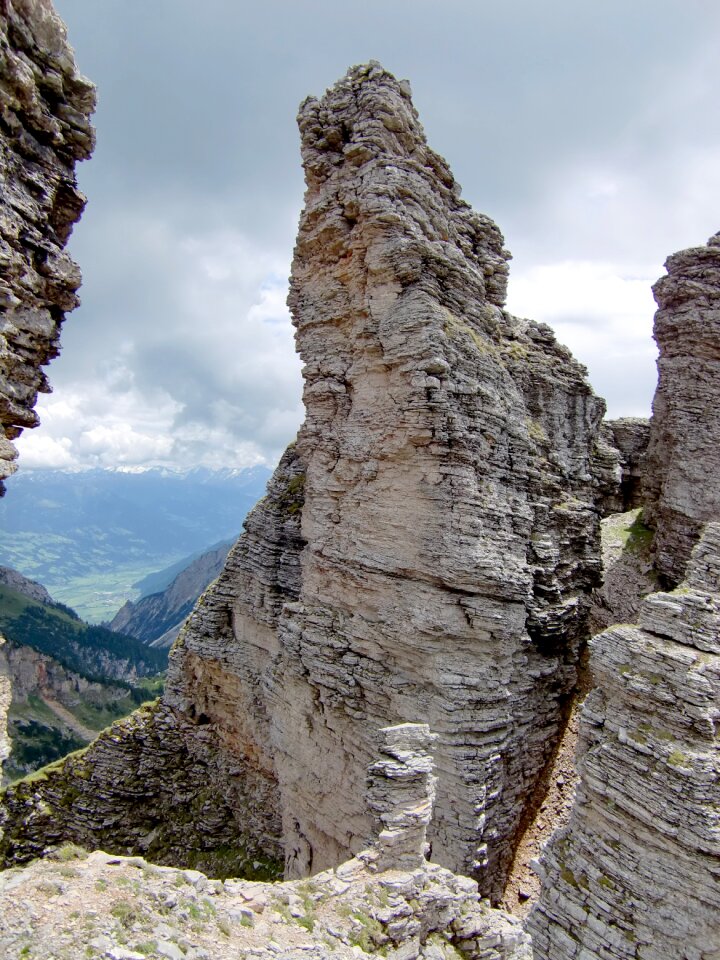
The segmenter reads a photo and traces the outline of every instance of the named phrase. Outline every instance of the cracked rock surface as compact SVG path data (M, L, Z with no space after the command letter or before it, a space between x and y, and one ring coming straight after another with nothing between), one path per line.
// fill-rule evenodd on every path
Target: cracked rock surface
M645 521L655 530L655 568L667 585L675 586L683 579L687 562L704 524L720 516L720 418L716 415L720 402L720 236L719 232L709 239L707 245L684 250L669 257L665 263L667 274L652 287L658 306L654 322L654 336L659 348L657 389L654 398L643 488Z
M299 122L307 189L294 260L289 299L304 367L306 419L217 581L201 599L174 647L162 712L191 756L202 759L212 791L235 813L237 847L284 851L286 876L293 878L333 867L367 847L374 826L364 800L366 769L376 755L375 730L390 724L426 722L436 734L437 795L428 833L435 861L477 878L483 894L499 900L526 811L564 723L586 626L588 598L600 572L599 504L619 473L616 451L598 445L604 403L592 394L583 369L545 326L514 317L504 309L508 254L497 226L465 204L447 163L428 147L406 84L373 63L353 69L319 100L309 98L300 107ZM141 752L142 723L131 734L147 778L132 801L102 774L115 766L92 745L83 762L128 835L140 809L147 820L165 787L152 776L151 752ZM4 803L7 863L42 842L22 818L13 792ZM199 819L192 849L213 847ZM48 788L41 784L24 799L42 808ZM100 822L87 793L88 825ZM189 835L184 827L172 850L181 850Z
M638 625L613 626L593 639L591 665L597 684L583 707L578 758L580 779L570 824L553 838L540 860L542 894L528 924L537 957L559 960L582 958L665 960L716 960L720 955L720 828L720 748L718 738L720 711L720 523L708 524L688 566L686 581L671 593L653 593L642 602Z
M76 161L89 157L94 145L94 134L89 118L95 107L95 87L79 74L62 23L49 0L1 0L0 11L0 266L0 494L3 480L14 471L16 452L11 442L25 428L37 426L38 420L34 408L38 392L50 391L42 367L58 354L60 329L65 313L78 305L79 269L64 250L73 225L81 215L86 200L77 188L74 171Z

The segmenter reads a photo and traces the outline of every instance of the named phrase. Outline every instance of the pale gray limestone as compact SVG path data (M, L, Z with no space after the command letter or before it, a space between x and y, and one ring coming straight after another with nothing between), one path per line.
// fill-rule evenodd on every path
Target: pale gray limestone
M642 603L638 626L614 626L593 639L591 664L596 684L583 709L578 757L580 780L570 824L547 845L539 865L542 893L528 924L537 958L557 960L627 960L640 957L644 960L716 960L720 955L720 789L720 523L708 524L688 567L686 582L671 593L653 593Z
M670 256L666 262L666 274L652 287L658 306L654 323L654 336L659 348L658 368L659 378L653 404L650 437L644 474L644 521L655 530L655 568L667 585L674 586L683 579L686 564L704 523L720 517L720 417L717 410L720 405L720 236L719 232L709 239L707 245L685 250Z

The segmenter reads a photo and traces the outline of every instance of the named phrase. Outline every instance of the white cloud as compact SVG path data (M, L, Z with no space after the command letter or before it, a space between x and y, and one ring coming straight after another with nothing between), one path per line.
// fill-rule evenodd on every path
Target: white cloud
M552 326L557 336L588 369L590 382L597 393L608 400L608 416L649 415L656 380L655 363L656 349L651 335L655 306L650 287L661 271L656 267L639 266L634 269L607 262L565 261L560 263L539 265L510 277L507 309L519 316L529 316Z

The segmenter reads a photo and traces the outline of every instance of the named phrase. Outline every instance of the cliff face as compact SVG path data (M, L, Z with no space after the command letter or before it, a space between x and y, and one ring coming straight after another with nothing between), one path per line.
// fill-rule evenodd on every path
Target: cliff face
M0 208L0 311L0 422L4 431L0 443L0 481L14 471L15 451L10 441L38 422L33 409L38 393L50 390L41 367L58 354L60 329L65 313L78 305L79 269L63 250L74 224L83 210L85 199L77 190L74 171L76 161L89 157L95 141L89 118L95 107L95 88L78 73L64 27L48 0L0 0L0 176L5 184Z
M380 730L379 756L368 771L368 800L380 834L357 858L307 880L272 885L240 880L212 880L197 871L162 868L135 857L129 859L67 847L25 869L0 874L0 949L4 958L22 958L32 950L40 955L81 956L90 948L108 957L160 956L233 960L240 956L352 960L358 956L437 960L531 960L531 944L518 921L480 902L476 884L425 860L425 831L432 812L434 785L429 730L421 725L406 725Z
M427 721L437 733L438 796L428 834L439 863L477 877L483 893L499 897L516 840L564 720L586 619L587 596L599 573L598 503L617 465L611 451L599 457L596 442L604 405L592 393L581 369L546 327L512 317L503 308L508 257L495 224L469 209L445 162L428 148L406 85L373 64L352 71L321 99L303 103L299 119L308 191L295 254L290 299L305 369L306 423L286 454L217 583L203 596L174 648L165 700L157 712L92 746L81 761L93 787L70 765L59 775L68 791L45 784L14 787L5 796L3 858L20 861L52 837L93 838L108 809L121 830L112 840L115 850L141 849L137 841L161 820L165 863L185 849L204 849L207 863L229 843L209 835L201 816L193 829L168 817L166 767L154 760L158 716L203 770L200 810L214 795L234 817L235 848L285 852L287 874L300 875L338 863L365 846L373 827L363 801L366 766L373 756L372 730L390 723ZM175 789L188 797L200 787L190 759L173 770ZM117 773L125 766L143 769L144 779ZM78 790L87 800L68 803Z
M667 275L655 284L653 291L659 308L655 316L654 333L659 349L658 369L659 377L654 402L644 484L645 520L655 531L655 567L668 584L675 585L683 578L686 564L704 523L716 518L720 512L720 485L713 481L719 470L720 420L716 414L720 397L720 235L715 234L706 246L688 249L672 255L666 262Z
M541 863L543 893L529 923L537 956L560 960L585 956L609 958L712 958L720 955L720 889L720 820L716 803L720 794L720 751L717 732L720 703L720 523L709 524L688 565L686 582L674 592L653 594L644 600L637 626L615 626L593 639L591 665L597 682L584 707L579 755L580 783L570 824L545 850Z
M465 204L445 161L429 149L406 86L376 65L354 69L321 100L306 100L299 115L307 190L293 267L289 300L304 368L306 419L292 454L295 464L286 489L259 506L224 575L192 617L172 660L167 701L186 715L206 717L222 744L259 760L276 782L288 871L296 875L325 868L360 848L371 832L361 790L371 750L367 732L385 723L422 720L437 731L438 794L430 836L439 862L479 877L483 891L498 896L525 806L559 731L565 701L573 687L587 594L600 567L595 481L592 476L593 447L603 410L579 367L546 327L512 317L503 310L508 258L497 227ZM290 547L278 541L278 495L288 503L284 524L302 521ZM276 583L278 564L290 565L293 585Z

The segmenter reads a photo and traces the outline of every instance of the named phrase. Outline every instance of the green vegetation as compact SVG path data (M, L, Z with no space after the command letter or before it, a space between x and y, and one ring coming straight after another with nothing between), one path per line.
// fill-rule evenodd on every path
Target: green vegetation
M167 667L167 651L149 647L141 641L111 631L105 628L86 624L64 606L43 604L33 600L18 592L0 584L0 629L8 640L18 645L27 645L38 652L50 656L68 669L89 680L102 682L122 675L131 666L142 676L156 675ZM129 691L135 688L131 684L125 683ZM142 702L145 696L139 696L137 703Z

